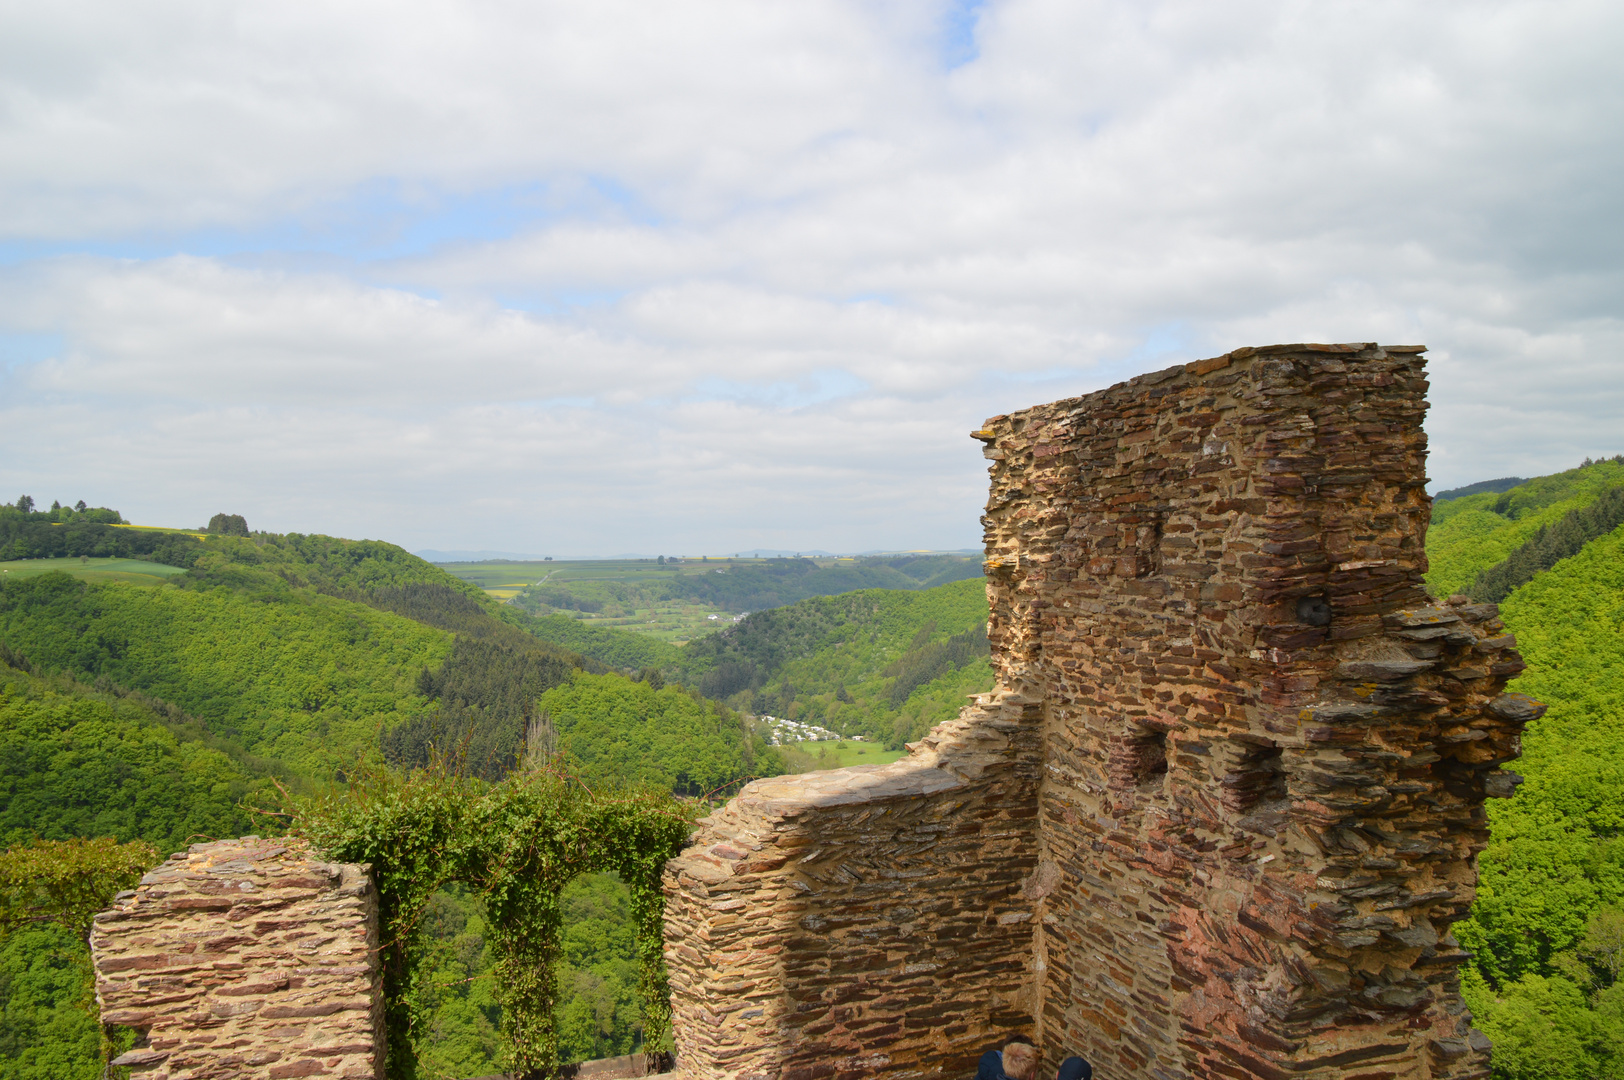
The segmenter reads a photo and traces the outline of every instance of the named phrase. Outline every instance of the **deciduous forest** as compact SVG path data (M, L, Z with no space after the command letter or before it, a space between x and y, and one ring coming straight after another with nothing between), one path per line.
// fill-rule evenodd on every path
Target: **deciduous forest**
M1624 755L1624 528L1606 526L1624 484L1624 461L1614 459L1437 504L1429 540L1429 585L1435 593L1474 592L1522 579L1503 594L1500 611L1530 667L1511 687L1549 704L1549 712L1525 734L1523 759L1510 767L1526 777L1514 798L1490 802L1491 843L1479 860L1481 882L1473 914L1455 928L1456 937L1477 956L1465 975L1467 998L1479 1026L1495 1041L1494 1068L1497 1080L1590 1080L1624 1075ZM1589 536L1566 557L1550 558L1553 536Z

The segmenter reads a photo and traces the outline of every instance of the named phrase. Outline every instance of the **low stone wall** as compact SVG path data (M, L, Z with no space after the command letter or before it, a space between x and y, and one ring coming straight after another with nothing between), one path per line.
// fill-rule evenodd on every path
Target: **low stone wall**
M97 916L91 942L102 1021L138 1028L145 1044L114 1061L154 1080L200 1080L218 1077L279 1079L299 1077L378 1078L383 1076L381 985L377 960L376 899L366 866L326 863L313 858L304 842L246 838L193 846L144 876L138 888L117 898L112 909Z
M1029 1029L1034 1003L1030 964L1036 851L1039 698L1008 689L983 698L957 721L940 726L902 762L755 782L705 823L692 849L668 865L666 932L680 1075L751 1080L949 1073L1011 1029Z

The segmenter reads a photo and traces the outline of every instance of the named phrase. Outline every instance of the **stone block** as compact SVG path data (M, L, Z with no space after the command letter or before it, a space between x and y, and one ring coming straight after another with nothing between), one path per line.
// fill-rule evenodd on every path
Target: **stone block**
M327 1075L381 1080L384 1052L376 899L366 866L321 862L303 841L245 838L191 846L144 876L138 888L119 894L111 909L98 915L90 939L102 1020L136 1028L144 1044L114 1061L148 1080L200 1080L205 1077L283 1078Z

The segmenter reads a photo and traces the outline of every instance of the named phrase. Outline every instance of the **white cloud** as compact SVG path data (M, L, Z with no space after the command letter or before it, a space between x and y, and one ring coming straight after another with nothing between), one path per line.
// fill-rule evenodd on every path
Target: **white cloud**
M1426 342L1434 348L1433 473L1442 484L1567 467L1585 454L1614 453L1623 388L1620 268L1624 10L1604 3L1235 3L997 0L982 9L975 60L949 71L938 59L942 3L246 5L175 1L136 9L105 4L17 5L0 9L0 230L19 253L0 275L0 331L61 336L50 356L20 353L0 375L0 484L68 488L99 476L115 506L177 521L233 506L273 527L389 535L421 546L598 551L973 544L982 461L962 434L983 417L1188 357L1282 339Z

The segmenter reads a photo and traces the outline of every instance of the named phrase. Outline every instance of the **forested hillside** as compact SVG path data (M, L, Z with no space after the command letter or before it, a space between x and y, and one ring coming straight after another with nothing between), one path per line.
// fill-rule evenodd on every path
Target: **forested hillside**
M421 669L439 666L451 652L452 638L445 632L360 604L285 586L271 591L253 580L249 589L88 585L60 573L0 583L0 639L44 672L72 672L164 698L204 722L212 733L235 742L249 753L278 760L300 775L326 780L376 748L379 736L428 706L416 687Z
M26 660L0 648L0 847L9 847L37 836L47 839L112 836L121 841L147 838L165 855L194 841L263 831L267 823L244 809L244 801L272 804L271 765L224 749L200 722L167 703L141 695L85 685L68 675L43 676L29 672ZM62 928L46 924L0 935L0 1076L9 1080L88 1080L99 1076L100 1029L84 1006L83 944Z
M786 607L753 614L735 626L688 644L682 670L707 696L726 700L736 708L819 724L847 734L863 734L897 747L957 713L969 695L992 688L986 633L987 606L984 581L979 577L920 591L869 590L806 600Z
M1473 915L1456 927L1456 936L1478 956L1465 981L1477 1022L1495 1041L1494 1066L1498 1080L1580 1080L1624 1076L1624 986L1618 982L1624 947L1624 528L1607 527L1624 481L1624 463L1614 459L1526 482L1509 490L1471 495L1438 505L1427 549L1434 562L1428 579L1436 593L1493 588L1502 595L1501 612L1530 668L1511 687L1550 704L1549 713L1526 732L1522 762L1512 765L1527 778L1513 799L1490 802L1491 843L1480 859L1481 885Z
M606 788L650 782L690 793L782 770L778 755L735 714L678 687L661 691L657 674L640 683L531 632L536 620L390 544L316 536L252 534L229 514L209 533L135 529L56 512L48 518L14 509L0 516L0 535L12 556L138 556L186 570L176 576L130 575L143 583L99 583L90 564L35 574L26 566L0 577L0 821L7 846L30 839L105 836L152 841L164 855L198 839L279 830L279 819L251 814L252 805L278 805L273 777L297 793L339 781L360 762L416 765L443 753L476 776L496 779L539 741L555 740L565 767ZM97 1028L82 1009L83 945L45 928L11 933L0 944L0 1079L99 1077ZM636 965L624 916L625 890L613 878L582 885L581 926L569 926L565 1049L591 1056L631 1052L638 1040ZM495 1023L477 901L446 893L443 916L425 929L448 971L465 971L471 983L424 988L448 1058L425 1063L455 1077L495 1073Z
M589 785L648 783L685 795L700 796L720 789L743 776L772 775L783 771L781 759L758 738L746 735L742 716L677 686L657 687L647 682L633 683L613 675L592 675L580 671L563 683L539 696L536 714L554 727L558 746Z
M36 836L48 839L94 836L149 840L164 854L184 848L194 836L216 838L253 831L263 823L242 806L258 797L271 804L277 763L243 754L234 745L214 737L204 724L169 703L141 694L81 683L70 674L46 676L31 673L24 659L0 650L0 846L9 846Z
M1426 582L1434 594L1443 596L1468 590L1478 574L1503 561L1544 527L1554 525L1570 512L1584 508L1610 489L1624 486L1624 457L1590 463L1558 474L1533 479L1502 492L1483 492L1435 504L1426 548L1430 564Z

